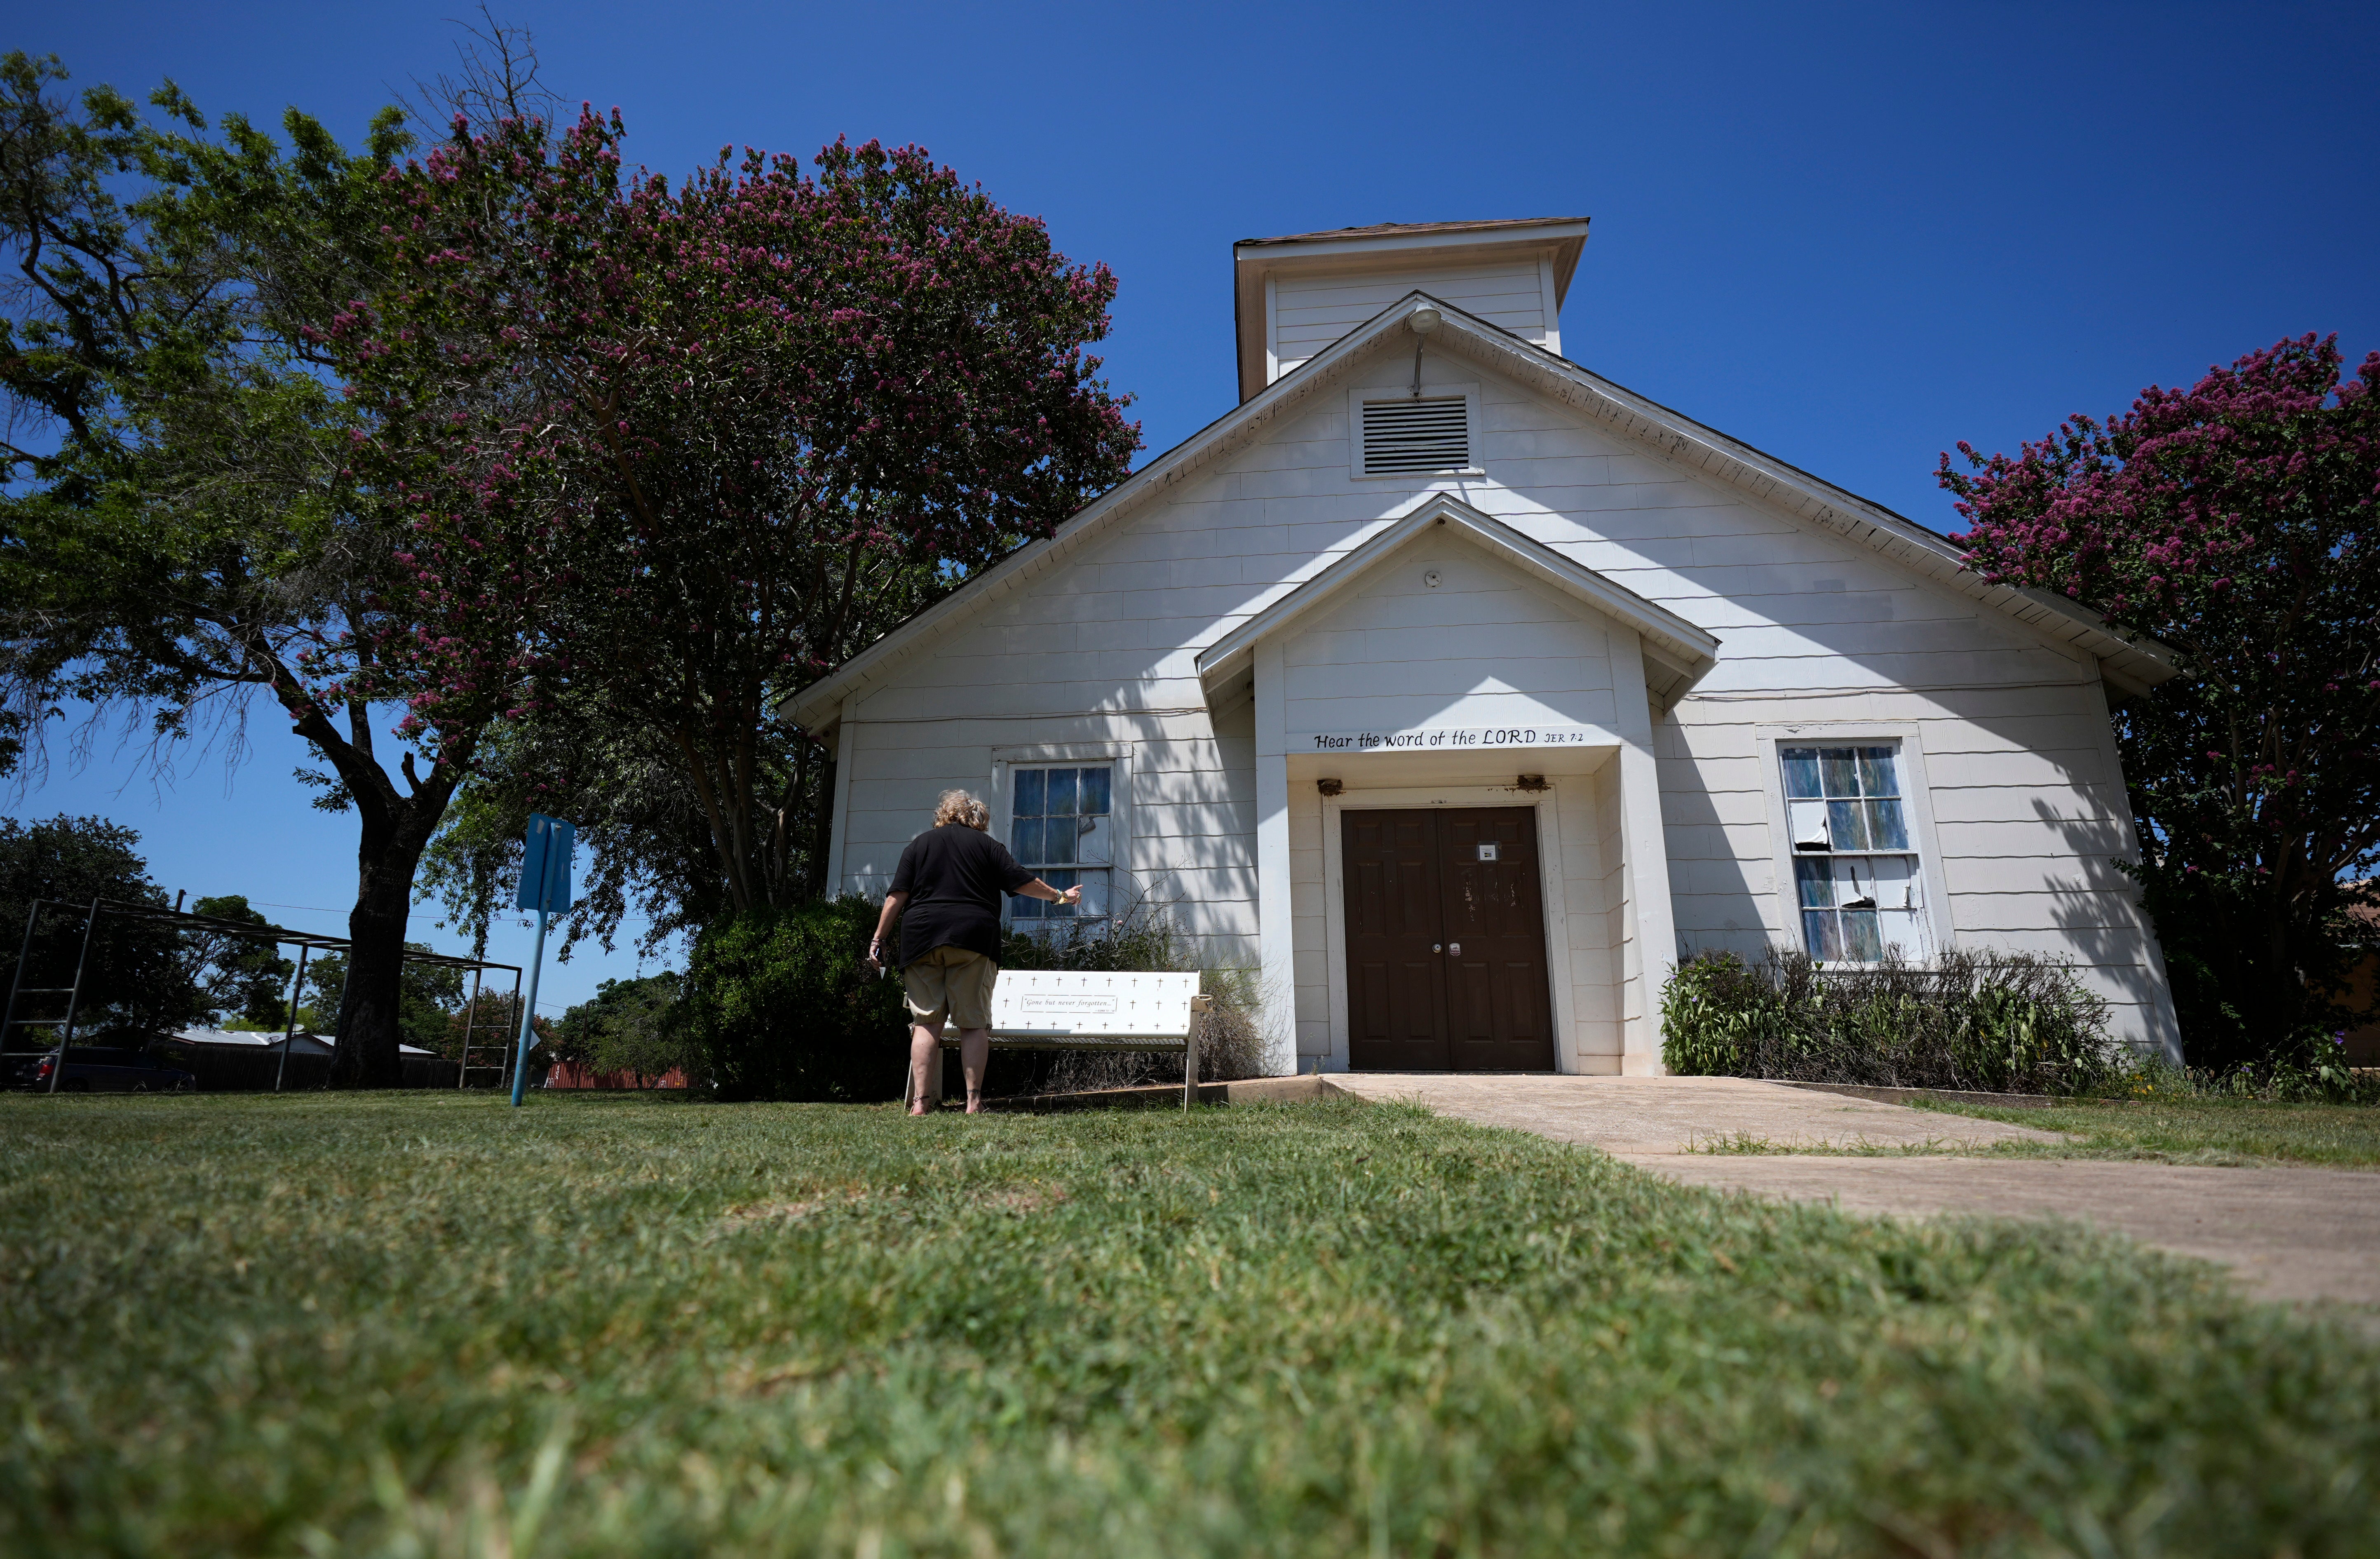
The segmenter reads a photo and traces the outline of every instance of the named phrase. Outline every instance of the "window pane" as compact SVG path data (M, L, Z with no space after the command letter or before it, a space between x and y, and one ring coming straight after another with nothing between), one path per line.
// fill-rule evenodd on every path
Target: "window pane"
M1882 951L1877 915L1874 909L1848 909L1840 912L1841 934L1845 949L1843 956L1854 962L1875 962L1882 956Z
M1076 771L1072 769L1053 769L1047 772L1046 812L1050 815L1073 815L1076 810Z
M1020 818L1014 825L1010 851L1021 865L1032 866L1043 860L1043 822L1037 818Z
M1079 812L1086 814L1105 814L1111 811L1110 798L1111 771L1105 767L1081 769L1078 796Z
M1042 880L1050 886L1062 892L1075 883L1077 874L1071 871L1051 871L1041 873ZM1073 917L1076 912L1074 907L1065 905L1036 901L1046 918L1060 919Z
M1877 857L1869 863L1874 869L1876 895L1880 907L1914 910L1922 906L1922 884L1913 857Z
M1868 797L1900 795L1895 772L1895 753L1892 748L1873 747L1859 749L1859 757L1864 791Z
M1076 859L1076 833L1078 819L1070 816L1053 816L1044 820L1040 859L1048 864L1073 865Z
M1832 846L1827 822L1827 803L1816 800L1797 800L1787 803L1792 846L1795 850L1827 850Z
M1107 864L1112 861L1111 819L1105 815L1087 816L1079 819L1077 840L1077 861L1083 865Z
M1046 770L1018 770L1015 773L1015 800L1013 814L1017 817L1039 816L1044 810ZM1026 859L1020 853L1019 859Z
M1897 745L1779 747L1790 846L1794 861L1795 896L1810 956L1826 962L1873 963L1890 954L1916 960L1931 957L1919 860L1913 852Z
M1903 849L1909 846L1900 803L1898 799L1868 800L1864 804L1871 849Z
M1008 901L1013 920L1029 920L1041 919L1049 906L1041 900L1022 896L1014 896Z
M1086 917L1105 917L1108 913L1110 872L1104 871L1087 871L1075 874L1085 891L1077 914Z

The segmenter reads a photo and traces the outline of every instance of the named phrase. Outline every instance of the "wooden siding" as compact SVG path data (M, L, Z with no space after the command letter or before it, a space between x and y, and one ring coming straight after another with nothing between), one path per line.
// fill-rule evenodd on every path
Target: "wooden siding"
M1420 290L1539 346L1548 345L1555 323L1548 320L1538 262L1530 260L1364 273L1279 277L1275 284L1275 345L1279 357L1276 378L1302 364L1412 291Z
M1287 727L1291 734L1406 729L1434 725L1586 725L1610 729L1616 722L1605 632L1597 615L1517 574L1462 540L1433 538L1414 542L1379 566L1342 602L1293 628L1285 644ZM1424 581L1433 570L1440 582L1434 588Z
M1430 356L1424 383L1480 383L1480 480L1352 479L1344 396L1322 397L1203 474L1183 481L1022 591L960 622L857 700L844 772L852 786L842 878L846 888L877 891L942 786L986 783L992 747L1023 741L1114 740L1135 744L1132 871L1171 882L1184 922L1220 946L1255 944L1255 760L1245 703L1218 729L1205 712L1194 655L1355 545L1421 493L1442 488L1719 636L1718 667L1654 726L1679 944L1751 950L1790 930L1778 892L1756 728L1786 723L1894 724L1917 730L1926 756L1948 903L1937 907L1937 934L1970 944L2058 951L2084 964L2131 1040L2166 1041L2172 1020L2154 941L2112 860L2132 847L2095 667L2088 658L1851 540L1744 496L1477 366ZM1433 652L1426 629L1349 624L1286 675L1310 712L1290 717L1291 729L1342 729L1447 704L1468 673L1447 666L1484 649L1447 622L1446 652ZM1619 813L1595 798L1596 871L1617 884ZM1585 667L1578 634L1593 614L1569 607L1531 622ZM1358 383L1395 383L1412 359L1384 347ZM1609 890L1600 898L1614 971L1627 921ZM1528 689L1547 708L1588 688Z
M985 794L990 786L995 749L1026 743L1126 743L1130 749L1127 836L1119 842L1115 894L1164 908L1196 944L1201 957L1221 966L1246 966L1255 960L1254 750L1246 707L1235 716L1087 716L1058 721L987 719L854 724L845 733L838 782L849 786L840 873L842 890L880 898L907 841L929 825L935 797L956 785Z

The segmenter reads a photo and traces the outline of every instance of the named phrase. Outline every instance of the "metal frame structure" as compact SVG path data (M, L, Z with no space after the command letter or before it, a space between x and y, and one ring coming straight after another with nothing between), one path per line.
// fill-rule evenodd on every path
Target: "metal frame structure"
M311 952L350 949L352 939L229 920L97 897L90 902L34 899L30 906L28 920L5 1012L0 1014L0 1068L11 1055L41 1055L46 1049L10 1051L7 1042L17 1026L55 1026L61 1030L47 1092L55 1093L65 1071L79 1011L90 952L99 920L103 916L190 931L297 946L300 953L288 1000L289 1019L281 1043L273 1091L282 1091L295 1033L297 1007ZM73 984L64 988L26 988L20 983L44 907L85 913L86 923ZM470 1069L471 1035L485 971L508 970L514 974L514 1004L517 1007L523 969L517 966L405 949L400 960L472 971L472 993L467 1013L457 1087L465 1086ZM17 1012L19 995L66 994L69 1000L63 1018L18 1018ZM334 1034L332 1058L335 1068L338 1041ZM504 1067L480 1067L506 1075Z

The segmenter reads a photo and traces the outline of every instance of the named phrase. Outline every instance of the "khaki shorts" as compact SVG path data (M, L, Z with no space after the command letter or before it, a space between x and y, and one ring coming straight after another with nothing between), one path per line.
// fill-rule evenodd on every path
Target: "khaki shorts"
M998 964L983 955L950 945L937 947L902 969L905 1001L916 1023L939 1031L945 1018L960 1029L989 1028Z

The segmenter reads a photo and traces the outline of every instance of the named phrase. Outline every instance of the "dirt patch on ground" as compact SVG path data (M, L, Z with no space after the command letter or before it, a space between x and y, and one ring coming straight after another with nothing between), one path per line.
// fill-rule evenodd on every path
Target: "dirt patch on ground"
M720 1215L720 1223L725 1230L735 1231L790 1225L824 1213L886 1200L900 1194L894 1191L842 1189L796 1198L771 1200L731 1207ZM1021 1216L1050 1209L1069 1200L1069 1193L1061 1187L1038 1185L1004 1188L970 1195L963 1189L953 1202L962 1208L968 1200L995 1211Z
M880 1200L892 1193L885 1191L865 1192L855 1189L843 1189L818 1193L808 1197L768 1200L732 1207L721 1214L721 1223L731 1230L796 1223L826 1212L855 1206L869 1200Z
M831 1205L827 1199L814 1198L795 1200L771 1201L730 1208L722 1216L722 1222L732 1227L746 1227L795 1222L812 1215Z
M1061 1204L1069 1200L1066 1190L1053 1187L1014 1188L989 1193L983 1199L985 1203L998 1210L1017 1214L1026 1214Z

